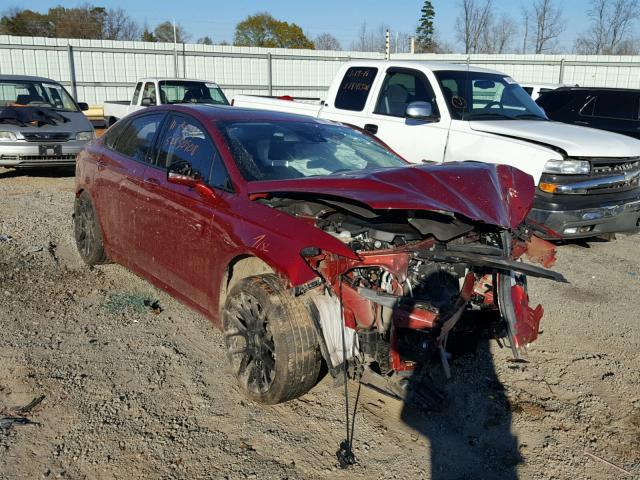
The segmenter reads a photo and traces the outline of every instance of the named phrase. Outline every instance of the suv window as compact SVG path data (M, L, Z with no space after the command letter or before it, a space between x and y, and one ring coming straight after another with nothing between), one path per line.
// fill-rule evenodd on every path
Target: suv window
M365 105L372 85L377 73L378 68L368 67L350 67L347 71L340 85L336 96L335 107L339 109L354 111L362 111Z
M142 87L142 83L140 82L136 85L131 103L133 105L137 105L138 103L138 98Z
M138 161L144 162L148 161L153 145L155 135L165 114L158 113L134 117L128 122L115 142L114 149L121 154Z
M153 105L157 105L156 94L155 84L152 82L147 82L145 85L142 97L142 99L149 98L151 99Z
M637 120L638 116L636 100L636 95L631 93L621 92L604 92L598 94L588 103L593 106L590 108L585 108L590 105L585 105L580 113L586 116L613 118L631 120Z
M414 101L426 101L431 103L435 108L434 93L427 79L419 72L403 70L389 70L383 83L376 107L374 113L399 117L404 117L407 105Z
M168 168L173 165L182 164L192 172L197 174L210 186L226 190L231 190L230 180L221 158L213 142L202 125L195 119L179 115L172 115L168 121L158 151L156 164L163 168Z

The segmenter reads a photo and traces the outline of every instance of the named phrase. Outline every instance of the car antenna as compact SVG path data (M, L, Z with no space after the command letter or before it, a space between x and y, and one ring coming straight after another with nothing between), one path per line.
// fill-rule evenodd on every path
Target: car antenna
M355 416L359 399L361 386L361 382L359 382L356 398L351 419L351 428L349 424L349 410L348 383L348 366L346 356L347 352L345 334L344 307L343 309L342 284L343 280L341 274L339 282L340 302L341 332L343 360L342 364L343 368L344 393L345 405L345 415L346 437L340 444L336 454L340 466L343 470L357 463L355 456L352 449L353 444L355 421Z

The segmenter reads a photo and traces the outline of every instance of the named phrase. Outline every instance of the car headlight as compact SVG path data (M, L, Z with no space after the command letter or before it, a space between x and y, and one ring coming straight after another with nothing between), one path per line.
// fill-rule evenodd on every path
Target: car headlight
M14 132L8 131L0 131L0 142L12 142L17 140L16 134Z
M550 160L546 162L543 171L544 173L557 174L588 174L590 170L590 165L588 161L578 160Z
M95 135L94 131L84 131L82 132L78 132L76 135L76 140L81 141L89 141L94 139Z

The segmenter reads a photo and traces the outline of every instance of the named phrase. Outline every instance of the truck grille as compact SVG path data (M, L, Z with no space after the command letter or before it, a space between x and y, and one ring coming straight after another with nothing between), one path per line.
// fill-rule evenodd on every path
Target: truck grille
M608 158L602 159L591 159L591 169L592 175L602 175L617 174L636 171L640 169L640 158L636 157L634 158L630 158L612 159Z
M29 142L65 142L69 140L71 134L68 132L28 132L23 134L25 140Z

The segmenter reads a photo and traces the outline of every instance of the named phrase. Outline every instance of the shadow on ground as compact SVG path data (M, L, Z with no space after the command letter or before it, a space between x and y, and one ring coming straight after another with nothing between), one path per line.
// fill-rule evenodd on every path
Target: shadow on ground
M0 179L6 178L25 177L35 177L56 178L73 177L75 174L75 167L69 167L41 168L7 169L0 167Z
M454 355L451 364L452 378L447 380L440 365L430 367L428 380L409 384L407 400L402 409L401 420L428 439L430 444L430 457L424 461L431 466L431 480L517 480L517 465L523 462L519 453L517 437L511 432L512 410L504 389L497 376L489 346L490 342L488 335L478 338L478 333L464 332L450 335L448 350ZM410 399L427 393L432 388L444 395L441 410L428 412L417 407Z

